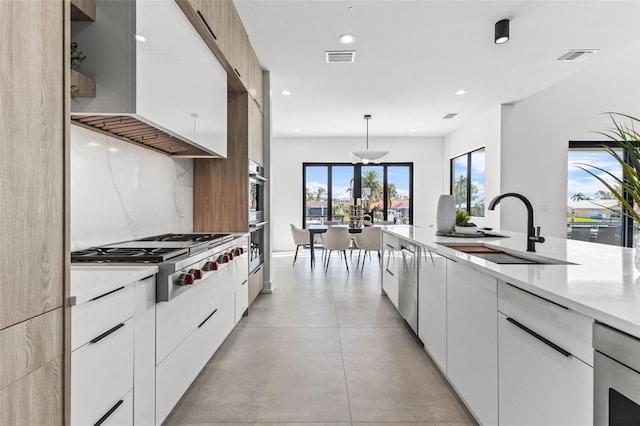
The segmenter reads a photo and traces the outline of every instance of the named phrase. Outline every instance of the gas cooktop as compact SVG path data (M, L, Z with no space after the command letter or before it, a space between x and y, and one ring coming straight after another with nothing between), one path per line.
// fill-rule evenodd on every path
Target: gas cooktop
M71 252L71 262L96 262L105 263L109 262L160 263L179 256L194 254L229 241L233 240L234 236L230 234L193 233L189 234L165 234L143 238L135 240L85 249Z

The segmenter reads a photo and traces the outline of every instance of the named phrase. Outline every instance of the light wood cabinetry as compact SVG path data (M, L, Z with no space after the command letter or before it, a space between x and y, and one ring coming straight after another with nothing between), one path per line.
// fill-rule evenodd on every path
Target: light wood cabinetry
M498 423L498 349L497 320L497 280L494 278L451 260L447 260L447 376L459 394L480 422L485 425L494 425Z
M263 132L263 127L264 117L258 106L251 97L248 102L248 151L249 159L261 165L264 165Z
M262 70L255 52L250 47L249 52L249 72L248 91L250 95L255 101L260 109L263 110L263 104L264 100L263 93L263 79Z
M194 159L194 213L193 224L195 232L213 232L217 231L236 232L248 232L248 194L249 188L248 165L248 96L246 92L228 92L228 126L227 131L228 137L227 156L226 160L212 159Z
M0 138L9 149L5 149L0 159L0 234L4 243L0 249L0 381L0 425L58 425L63 423L63 305L66 259L65 198L66 130L68 99L68 32L65 21L70 15L69 1L0 1L0 24L6 37L0 37L0 75L5 76L0 83Z

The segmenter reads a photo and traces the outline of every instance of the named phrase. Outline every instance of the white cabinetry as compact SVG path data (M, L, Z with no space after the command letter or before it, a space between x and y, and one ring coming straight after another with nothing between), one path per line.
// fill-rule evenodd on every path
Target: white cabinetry
M454 387L482 425L494 425L498 423L498 361L497 346L497 279L456 262L447 259L447 376Z
M592 362L591 337L592 320L575 312L501 282L499 286L499 408L499 420L502 425L585 425L593 424L593 369L587 362ZM588 358L583 360L578 357Z
M387 233L383 233L383 264L382 287L384 292L396 308L398 307L398 288L399 266L402 260L400 249L400 243L398 238Z
M155 421L155 330L156 282L155 275L146 279L134 283L134 297L135 301L134 316L135 327L134 332L134 389L133 396L134 408L134 425L153 425Z
M446 277L446 258L422 248L418 278L419 287L418 291L419 299L418 303L419 337L424 344L425 348L443 372L446 372L446 344L447 340L446 289L447 284Z

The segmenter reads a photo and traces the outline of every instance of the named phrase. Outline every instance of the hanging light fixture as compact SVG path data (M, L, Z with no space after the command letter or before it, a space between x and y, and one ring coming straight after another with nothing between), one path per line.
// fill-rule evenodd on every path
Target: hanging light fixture
M503 19L495 23L494 40L495 44L501 44L506 43L509 39L510 33L509 35L510 29L510 21L507 19Z
M358 151L354 151L350 153L352 163L362 162L363 164L367 164L371 162L375 163L383 157L388 154L388 151L377 151L369 150L369 130L368 132L369 121L372 115L368 114L363 116L367 123L366 128L366 150Z

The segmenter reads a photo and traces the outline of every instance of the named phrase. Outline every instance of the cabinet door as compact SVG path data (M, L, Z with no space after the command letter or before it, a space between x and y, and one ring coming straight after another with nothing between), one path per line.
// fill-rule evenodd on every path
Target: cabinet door
M255 53L255 52L251 46L248 46L249 56L249 78L248 85L249 83L248 91L250 95L255 101L258 105L261 110L263 109L263 82L262 69Z
M232 68L246 89L248 87L248 74L249 40L241 20L235 7L231 3L229 13L230 35L230 54L227 58Z
M229 46L229 12L230 14L229 0L189 0L200 16L222 53L226 56Z
M446 372L446 300L446 258L422 249L422 256L420 260L420 268L418 277L419 289L418 313L419 319L419 336L428 352L443 372Z
M156 280L155 275L144 280L135 283L135 290L134 297L135 301L134 356L134 392L133 397L135 409L134 416L134 423L138 425L155 425L155 330Z
M529 425L533 426L550 425L593 425L593 370L590 366L573 356L567 356L510 322L507 318L518 320L499 313L499 387L500 391L499 404L499 415L500 425ZM563 342L553 342L561 346Z
M248 104L248 131L249 159L263 165L264 163L263 130L263 115L256 104L253 99L249 97Z
M251 275L250 274L248 279L249 285L249 305L253 302L263 288L263 276L264 278L263 270L263 266L259 266Z
M390 241L386 234L384 234L383 241L383 267L382 288L384 292L396 308L398 307L398 265L401 259L401 254L397 252L393 245L393 241Z
M453 261L447 259L447 376L462 398L481 424L494 425L498 423L498 386L497 321L497 280L487 275Z

